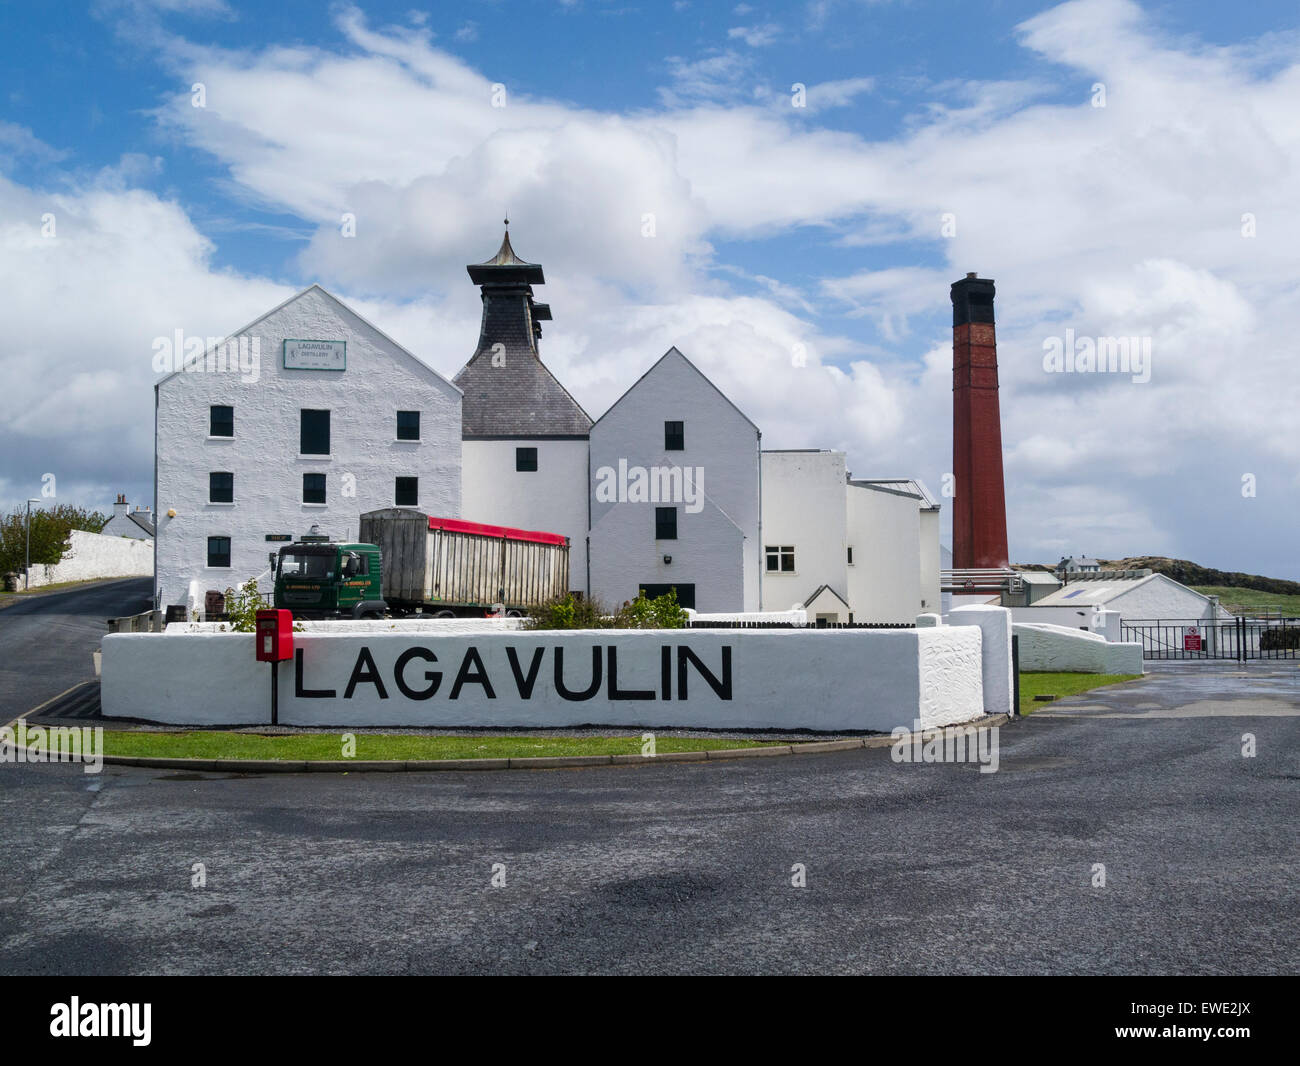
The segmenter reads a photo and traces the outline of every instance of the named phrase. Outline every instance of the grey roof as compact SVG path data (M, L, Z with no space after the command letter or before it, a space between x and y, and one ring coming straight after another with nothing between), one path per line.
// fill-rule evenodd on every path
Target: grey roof
M828 592L842 603L847 609L849 606L846 600L827 584L822 584L805 600L803 605L805 608L811 605L821 594L824 591Z
M145 517L145 513L128 512L128 517L151 537L155 536L155 527L153 521Z
M891 494L912 497L921 501L923 510L939 510L940 506L923 482L915 478L898 478L858 479L848 478L848 484L854 486Z
M512 249L507 232L496 255L485 263L467 266L471 279L482 288L483 310L480 337L474 354L453 380L462 391L462 434L465 439L520 438L587 438L593 421L542 362L539 355L540 322L550 320L550 306L534 302L531 285L545 283L541 265L522 261Z

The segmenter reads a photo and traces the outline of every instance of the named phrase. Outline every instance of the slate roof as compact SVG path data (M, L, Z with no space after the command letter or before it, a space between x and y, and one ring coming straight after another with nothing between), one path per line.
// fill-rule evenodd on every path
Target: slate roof
M521 260L510 245L508 230L496 255L485 263L466 266L471 279L482 288L483 312L480 337L475 353L453 380L464 393L462 408L462 434L464 439L536 438L540 437L587 438L592 424L590 417L540 360L537 342L541 335L540 322L551 320L550 306L533 301L532 285L545 283L541 266Z
M155 536L155 530L154 523L145 517L143 513L128 512L128 517L151 537Z

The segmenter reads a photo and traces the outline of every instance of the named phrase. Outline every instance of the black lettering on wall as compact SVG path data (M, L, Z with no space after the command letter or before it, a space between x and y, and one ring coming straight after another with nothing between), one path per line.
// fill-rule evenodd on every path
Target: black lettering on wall
M452 700L458 699L463 685L469 683L479 684L483 687L484 693L488 699L496 699L495 694L480 656L476 648L469 647L458 671L448 698Z
M304 677L304 664L303 659L304 651L301 647L295 650L295 667L294 671L295 685L295 697L303 699L334 699L337 695L337 691L332 689L324 690L313 690L305 688Z
M520 698L525 700L530 699L538 676L545 649L541 647L536 648L533 653L526 676L521 672L517 652L513 646L507 646L506 653Z
M589 687L581 692L571 691L565 687L563 677L563 646L556 646L554 650L554 678L556 691L563 699L571 701L582 701L592 699L599 690L602 683L603 667L602 648L595 644L592 648L592 678Z
M352 699L357 685L362 682L373 684L380 699L388 698L377 667L367 646L362 646L359 651L358 656L344 693L344 699Z
M687 696L687 663L693 664L700 675L709 685L720 699L730 701L732 696L731 646L722 646L722 678L720 682L699 657L688 647L678 646L677 679L678 699L685 700Z
M608 648L608 698L612 701L643 700L653 700L655 696L654 690L619 690L617 680L617 649L614 645Z
M424 689L413 689L407 682L404 675L405 668L414 658L419 658L428 663L437 663L437 657L430 649L418 646L407 649L396 660L394 671L394 679L398 688L405 697L412 700L426 700L433 697L440 685L442 675L440 671L425 670L424 678L430 684Z

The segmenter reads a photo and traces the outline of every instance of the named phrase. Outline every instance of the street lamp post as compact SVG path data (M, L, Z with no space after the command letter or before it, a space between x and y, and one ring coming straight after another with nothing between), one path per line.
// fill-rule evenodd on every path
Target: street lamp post
M29 575L30 567L30 525L31 503L40 503L40 499L28 499L26 502L26 540L25 559L24 582L24 590L28 592L30 579Z

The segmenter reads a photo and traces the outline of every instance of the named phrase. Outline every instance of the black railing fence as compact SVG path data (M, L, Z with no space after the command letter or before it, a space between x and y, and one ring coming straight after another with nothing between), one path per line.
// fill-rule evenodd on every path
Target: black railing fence
M1300 659L1300 619L1263 619L1236 617L1229 619L1132 619L1121 622L1121 640L1142 643L1144 658L1150 660L1225 660L1242 661L1266 659Z

